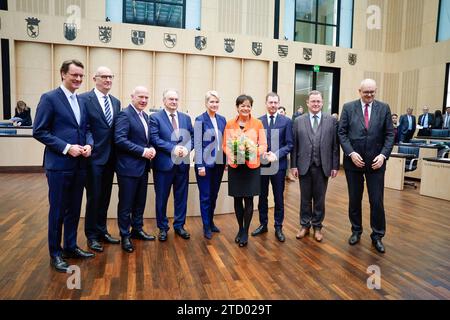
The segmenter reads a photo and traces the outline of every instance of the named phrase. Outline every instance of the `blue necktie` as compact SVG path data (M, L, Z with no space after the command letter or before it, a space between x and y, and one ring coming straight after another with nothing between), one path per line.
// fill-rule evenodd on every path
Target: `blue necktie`
M76 120L78 124L79 126L80 124L80 118L81 118L80 114L80 110L75 93L70 96L70 104L75 116Z
M112 126L112 115L110 105L109 103L108 96L104 95L106 96L103 97L104 99L105 115L107 122L110 127Z

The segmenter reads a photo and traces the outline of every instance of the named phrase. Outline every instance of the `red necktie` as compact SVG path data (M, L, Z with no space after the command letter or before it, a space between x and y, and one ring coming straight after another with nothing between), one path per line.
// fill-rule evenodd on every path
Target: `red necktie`
M369 104L365 104L364 115L365 125L367 129L369 126L369 111L368 113Z

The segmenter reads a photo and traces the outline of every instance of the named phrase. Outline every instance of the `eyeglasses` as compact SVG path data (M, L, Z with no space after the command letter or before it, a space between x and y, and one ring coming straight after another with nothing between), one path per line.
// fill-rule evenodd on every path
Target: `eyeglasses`
M363 91L361 92L365 95L373 95L377 92L375 91Z
M94 77L98 77L102 79L103 80L112 79L110 80L114 79L114 75L97 75Z
M76 78L80 77L81 79L85 76L82 74L78 74L68 73L69 75L75 78Z

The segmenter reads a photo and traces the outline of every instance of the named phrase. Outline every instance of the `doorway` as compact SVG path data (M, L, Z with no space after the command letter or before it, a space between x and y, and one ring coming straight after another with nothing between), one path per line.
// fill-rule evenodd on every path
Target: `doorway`
M306 113L307 109L306 102L308 98L308 93L312 90L317 90L321 92L323 97L323 107L322 112L330 114L333 113L338 113L339 109L340 73L340 69L336 68L308 65L296 65L295 80L294 108L293 113L295 113L299 106L303 106Z

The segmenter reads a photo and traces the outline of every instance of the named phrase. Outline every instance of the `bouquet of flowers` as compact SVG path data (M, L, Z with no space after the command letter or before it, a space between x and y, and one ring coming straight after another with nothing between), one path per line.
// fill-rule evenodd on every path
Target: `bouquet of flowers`
M246 161L251 161L255 159L257 155L257 145L249 138L245 134L241 134L240 136L234 137L227 142L228 148L231 152L231 159L234 164L245 164Z

